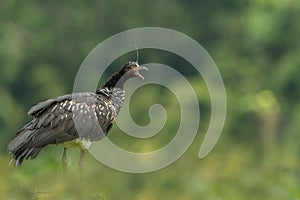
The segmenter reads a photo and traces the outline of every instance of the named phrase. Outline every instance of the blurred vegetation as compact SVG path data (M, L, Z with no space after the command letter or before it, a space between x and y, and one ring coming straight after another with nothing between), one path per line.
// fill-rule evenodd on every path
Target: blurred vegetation
M1 2L0 13L0 131L1 135L0 146L0 199L135 199L139 200L166 199L289 199L300 199L300 173L299 169L300 141L299 129L300 113L300 39L300 2L295 0L262 0L242 1L238 0L184 1L163 0L158 2L146 1L51 1L20 1L9 0ZM28 109L36 103L45 99L71 92L76 72L86 55L98 44L110 36L125 30L144 26L155 26L169 28L185 33L195 39L207 50L218 66L225 83L228 101L228 109L225 127L221 137L213 151L203 160L198 159L197 154L209 123L210 111L210 101L207 89L199 74L188 68L184 71L197 92L201 111L201 121L198 134L193 144L179 160L167 168L147 174L128 174L116 171L104 166L88 155L86 178L84 185L78 185L77 162L79 155L79 150L69 150L71 163L67 174L63 178L60 166L61 148L50 146L44 149L35 160L25 162L21 167L15 168L8 167L9 159L6 150L6 146L17 130L31 119L26 114ZM149 123L148 114L149 104L162 103L169 113L175 112L178 105L176 100L168 90L152 87L145 92L142 88L135 94L136 102L131 107L134 120L141 125ZM111 139L122 147L142 151L162 146L162 142L170 142L170 136L165 136L164 132L176 132L179 120L176 114L169 114L167 124L158 136L148 141L124 139L118 127L114 126L110 134ZM160 52L141 50L141 63L154 62L162 63L179 68L184 62Z

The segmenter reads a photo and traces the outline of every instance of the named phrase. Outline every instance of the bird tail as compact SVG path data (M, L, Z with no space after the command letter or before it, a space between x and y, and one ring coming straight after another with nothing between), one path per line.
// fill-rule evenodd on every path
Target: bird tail
M30 158L31 159L35 158L43 147L44 146L35 146L29 145L32 140L34 140L34 138L36 134L34 132L38 131L36 130L32 130L28 128L31 126L31 123L27 124L23 128L18 131L13 139L9 144L7 149L8 149L9 154L11 154L12 158L9 165L12 165L17 166L21 164L25 160Z

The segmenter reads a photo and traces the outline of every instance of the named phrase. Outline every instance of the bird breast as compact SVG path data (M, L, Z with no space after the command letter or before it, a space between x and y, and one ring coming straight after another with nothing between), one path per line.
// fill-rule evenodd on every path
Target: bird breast
M85 150L89 148L93 142L85 138L78 138L65 142L57 144L57 146L61 146L67 148L78 148L78 146L81 150Z
M112 93L111 98L112 103L116 110L116 114L118 114L125 100L125 91L119 88L114 88Z

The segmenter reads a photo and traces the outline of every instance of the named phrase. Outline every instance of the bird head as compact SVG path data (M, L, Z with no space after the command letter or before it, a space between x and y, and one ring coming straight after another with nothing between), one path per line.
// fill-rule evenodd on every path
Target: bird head
M123 88L124 83L129 79L132 78L137 77L142 79L143 81L144 79L144 78L140 73L141 70L149 70L145 67L141 66L136 62L130 61L125 63L121 70L117 72L109 78L102 88L107 87L116 87Z
M131 61L127 62L126 62L122 69L124 74L127 78L132 78L137 77L142 79L143 81L144 79L144 78L140 73L141 70L145 70L148 71L148 69L146 67L140 66L137 62Z

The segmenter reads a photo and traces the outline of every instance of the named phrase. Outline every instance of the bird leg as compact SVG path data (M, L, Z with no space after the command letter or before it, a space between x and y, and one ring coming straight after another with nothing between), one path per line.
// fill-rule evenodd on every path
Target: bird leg
M85 159L86 150L85 149L81 149L81 151L79 163L79 170L80 178L80 182L82 182L83 178L84 171Z
M66 172L67 164L68 166L67 159L67 153L66 155L67 148L64 147L63 152L61 157L62 167L64 173Z

